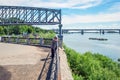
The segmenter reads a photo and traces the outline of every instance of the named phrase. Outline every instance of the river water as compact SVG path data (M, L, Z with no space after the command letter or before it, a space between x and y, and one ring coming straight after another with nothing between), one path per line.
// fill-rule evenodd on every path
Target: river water
M99 53L109 57L115 61L117 61L118 58L120 58L120 34L118 33L105 33L104 35L99 33L86 33L83 35L80 34L82 33L74 33L72 34L63 34L63 42L69 47L77 51L77 52L84 53L88 51L90 51L94 53ZM104 38L108 39L107 41L93 40L89 40L89 38Z

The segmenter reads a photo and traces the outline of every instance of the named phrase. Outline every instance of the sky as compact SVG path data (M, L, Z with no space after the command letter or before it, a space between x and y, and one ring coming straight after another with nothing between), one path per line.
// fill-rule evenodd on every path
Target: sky
M120 0L0 0L0 5L15 6L20 6L37 7L41 7L48 8L61 9L62 11L62 20L63 28L113 28L120 29ZM41 26L43 28L55 28L55 26L51 27Z

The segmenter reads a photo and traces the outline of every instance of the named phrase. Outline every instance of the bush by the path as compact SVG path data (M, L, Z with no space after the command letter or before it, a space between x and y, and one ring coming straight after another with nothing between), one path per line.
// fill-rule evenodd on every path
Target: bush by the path
M65 51L66 55L67 53L68 62L73 74L74 80L120 80L120 67L119 67L117 62L115 62L111 59L107 57L97 53L95 54L94 52L94 54L90 52L87 52L83 54L81 54L72 49L68 48L65 46L64 45Z

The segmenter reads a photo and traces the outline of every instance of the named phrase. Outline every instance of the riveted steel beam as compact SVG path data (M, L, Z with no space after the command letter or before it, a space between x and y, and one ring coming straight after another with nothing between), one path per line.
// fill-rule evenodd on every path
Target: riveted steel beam
M35 25L50 25L61 24L61 10L59 9L53 9L43 8L33 7L29 7L13 6L0 6L0 25L13 25L20 24Z

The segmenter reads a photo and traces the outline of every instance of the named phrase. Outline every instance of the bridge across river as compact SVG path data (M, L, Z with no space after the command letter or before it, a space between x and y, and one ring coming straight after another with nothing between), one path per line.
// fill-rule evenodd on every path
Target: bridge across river
M120 29L62 29L62 32L65 33L69 33L73 32L71 33L80 32L82 34L89 32L98 32L102 34L107 33L105 32L110 33L120 33ZM51 29L54 31L57 33L58 33L58 29Z

